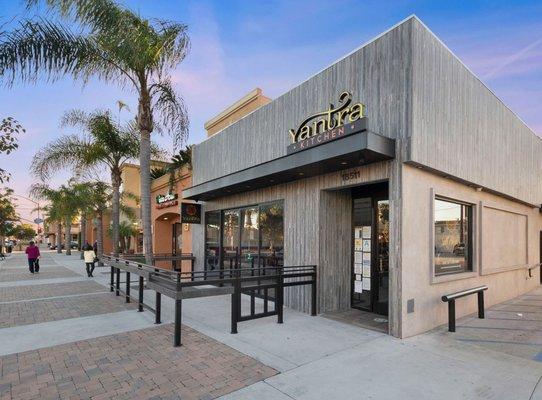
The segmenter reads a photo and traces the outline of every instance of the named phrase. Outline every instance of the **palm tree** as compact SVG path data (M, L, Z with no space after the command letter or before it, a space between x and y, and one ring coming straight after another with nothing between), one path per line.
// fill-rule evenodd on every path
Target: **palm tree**
M61 167L71 167L76 174L83 174L91 172L96 168L104 166L108 168L110 174L113 191L112 202L112 231L113 253L118 254L119 239L120 201L121 171L127 161L139 157L139 136L133 123L122 125L113 120L109 111L96 111L88 114L79 110L72 110L63 116L61 126L74 126L82 129L82 134L61 137L47 144L34 157L32 163L32 172L43 180L48 179L53 172L57 172ZM151 150L155 154L159 151L153 146Z
M48 202L48 205L44 207L44 212L47 216L46 221L49 224L56 224L56 235L57 253L62 253L62 224L65 224L65 246L67 255L71 254L70 244L71 240L71 224L76 213L76 208L74 199L72 199L73 194L73 190L63 185L58 189L54 189L45 184L33 184L30 189L30 196L39 200L44 200Z
M131 237L136 236L138 231L129 221L122 221L119 226L120 246L120 251L125 254L130 247ZM108 235L112 236L112 226L111 229L108 229Z
M190 171L192 170L192 151L193 145L188 145L185 149L181 149L177 154L172 157L170 162L164 167L155 168L151 170L151 178L156 179L169 173L170 178L169 180L170 190L172 189L175 181L183 169L184 167Z
M96 181L94 182L81 183L87 187L88 198L85 201L87 205L88 209L87 217L94 217L97 233L96 237L98 258L103 254L104 216L110 212L112 201L114 196L112 187L104 182ZM128 198L134 199L137 197L132 194L127 192L122 192L120 195L120 209L127 217L131 219L135 218L135 214L133 210L123 204L123 199Z
M94 187L92 183L86 182L82 182L80 183L74 183L73 185L75 190L77 194L78 202L78 209L80 217L80 236L81 248L83 249L87 241L86 234L87 226L87 222L88 218L94 214L95 205L93 204L94 198L94 192L93 194ZM80 258L83 259L84 257L83 251L81 251Z
M5 188L0 190L0 252L1 254L3 249L5 236L9 236L10 231L13 227L13 223L19 220L19 217L16 211L16 205L12 197L13 189Z
M144 18L111 0L46 0L48 7L70 23L78 24L82 33L75 33L66 26L46 20L23 20L18 28L6 34L0 42L0 75L5 75L10 84L17 78L27 81L35 81L42 74L51 81L68 74L86 82L91 76L131 88L138 96L137 124L140 135L141 199L144 252L148 263L152 263L151 208L150 183L151 133L161 128L173 135L175 148L187 138L189 123L183 100L173 87L170 72L180 64L189 50L189 41L186 25L170 21ZM29 4L37 4L40 0L28 0Z

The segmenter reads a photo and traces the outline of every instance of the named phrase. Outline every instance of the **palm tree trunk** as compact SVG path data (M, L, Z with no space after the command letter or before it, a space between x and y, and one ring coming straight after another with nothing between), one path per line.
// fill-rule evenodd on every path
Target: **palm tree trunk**
M114 170L111 174L111 179L113 191L112 194L112 234L113 252L116 257L119 253L119 239L120 211L120 188L121 180L120 171Z
M84 253L83 255L85 248L87 239L86 236L86 216L84 213L81 217L80 228L80 234L81 244L80 242L81 248L80 255L80 259L84 259Z
M99 211L97 215L96 221L97 235L96 235L98 258L101 260L103 253L103 211Z
M62 253L62 226L61 222L58 222L57 225L56 243L57 245L57 253Z
M64 239L65 245L66 255L71 255L71 221L69 220L64 224L66 225L65 232L65 241Z
M150 135L152 131L152 115L150 103L150 97L146 86L146 82L142 81L138 107L138 125L141 137L140 146L140 179L141 201L141 216L143 235L143 250L147 264L152 265L152 246L151 193L150 164L151 152L150 139Z

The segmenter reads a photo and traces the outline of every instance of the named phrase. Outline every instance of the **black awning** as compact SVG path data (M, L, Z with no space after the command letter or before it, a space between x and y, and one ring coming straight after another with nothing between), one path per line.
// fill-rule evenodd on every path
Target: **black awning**
M269 161L228 175L199 184L183 190L183 198L199 201L205 201L229 195L253 190L331 172L395 158L395 140L369 131L363 131L335 141Z

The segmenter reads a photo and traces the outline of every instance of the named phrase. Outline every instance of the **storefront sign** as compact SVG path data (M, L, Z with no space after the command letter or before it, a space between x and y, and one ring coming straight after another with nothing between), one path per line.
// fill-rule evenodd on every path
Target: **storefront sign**
M287 151L288 154L294 153L365 130L366 128L365 105L361 103L356 103L351 105L351 94L348 92L343 92L339 97L339 105L336 109L333 104L330 103L329 110L317 113L308 117L301 123L297 129L289 129L289 135L292 143L288 146Z
M165 208L178 205L178 194L174 194L168 193L170 194L161 195L157 195L156 198L157 205L156 208L159 209Z
M189 203L181 203L181 223L201 224L201 204Z

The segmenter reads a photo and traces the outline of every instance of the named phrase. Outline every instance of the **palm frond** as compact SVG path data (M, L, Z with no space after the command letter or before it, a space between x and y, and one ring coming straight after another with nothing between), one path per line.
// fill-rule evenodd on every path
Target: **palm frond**
M96 151L95 147L92 142L76 136L63 136L49 143L34 155L31 165L31 173L43 180L50 178L52 173L64 168L71 168L76 172L84 168L96 164L96 159L95 155Z
M66 26L41 19L36 21L26 20L22 21L16 29L5 34L0 43L0 76L4 76L8 85L12 85L17 77L24 81L34 81L43 74L48 80L55 80L67 74L72 74L76 76L87 76L88 67L93 65L100 60L99 51L92 39L87 36L74 34Z
M189 120L186 108L183 100L179 94L174 90L169 78L151 85L150 92L154 99L154 103L152 107L153 114L157 116L161 124L169 132L173 139L174 143L174 148L177 148L187 140L189 131Z

